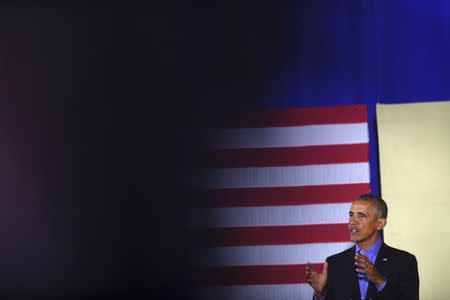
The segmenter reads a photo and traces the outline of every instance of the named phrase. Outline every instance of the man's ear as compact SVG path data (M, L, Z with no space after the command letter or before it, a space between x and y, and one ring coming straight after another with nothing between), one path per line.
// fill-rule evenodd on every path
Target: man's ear
M378 218L377 223L377 230L379 230L379 231L383 229L386 225L387 223L387 219L385 218Z

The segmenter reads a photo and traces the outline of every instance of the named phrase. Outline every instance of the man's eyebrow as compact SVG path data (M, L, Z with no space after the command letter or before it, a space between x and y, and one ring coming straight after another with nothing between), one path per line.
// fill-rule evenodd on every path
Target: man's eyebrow
M362 212L357 212L358 216L359 215L367 216L367 214Z

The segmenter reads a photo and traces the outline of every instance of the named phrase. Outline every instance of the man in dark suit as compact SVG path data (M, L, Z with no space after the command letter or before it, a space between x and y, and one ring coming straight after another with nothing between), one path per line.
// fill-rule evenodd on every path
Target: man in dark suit
M339 300L347 299L382 300L400 300L419 299L419 280L417 264L415 256L405 251L393 248L383 243L380 233L387 222L387 205L381 197L365 194L358 197L352 204L349 214L349 232L351 241L356 243L354 247L327 258L322 273L318 273L309 264L306 268L307 280L314 290L314 299Z

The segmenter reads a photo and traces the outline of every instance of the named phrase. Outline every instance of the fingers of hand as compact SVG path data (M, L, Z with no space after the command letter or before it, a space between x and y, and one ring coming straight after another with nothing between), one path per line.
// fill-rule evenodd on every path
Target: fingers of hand
M327 274L328 266L328 262L325 262L324 264L323 273Z
M355 256L355 260L364 262L369 263L370 263L370 260L364 255L362 255L358 253Z
M362 268L366 269L370 267L372 265L369 263L355 261L355 265L361 268Z
M317 274L317 270L316 272L312 267L312 265L308 262L306 266L305 265L306 273L307 275L312 276L316 274Z
M357 256L355 258L355 265L357 266L356 271L357 272L366 274L372 272L373 268L373 264L367 259L367 257L357 254Z
M354 269L356 270L356 272L364 274L367 274L368 272L368 270L359 268Z
M318 275L318 273L317 271L313 269L312 265L308 262L306 266L305 265L306 273L307 283L311 285L312 286L314 285Z
M306 275L310 275L312 272L312 268L308 265L304 267L306 268L305 269Z
M314 270L312 268L310 263L308 261L308 263L305 267L306 271L305 271L308 284L310 284L311 286L312 280L312 274Z

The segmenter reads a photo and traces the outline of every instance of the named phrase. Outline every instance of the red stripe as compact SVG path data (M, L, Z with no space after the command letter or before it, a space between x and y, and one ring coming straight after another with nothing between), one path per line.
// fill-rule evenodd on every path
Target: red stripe
M192 199L199 199L197 203L193 203L198 207L227 207L250 206L270 206L293 205L315 204L336 203L341 203L350 202L359 195L370 192L370 185L366 183L358 184L324 185L312 186L290 187L245 188L225 189L215 189L206 191L202 194L193 197Z
M345 242L349 241L348 224L321 224L319 225L280 226L245 227L208 229L200 230L195 232L196 244L209 247L234 246L276 245L286 244L322 243L327 242Z
M285 109L273 109L250 113L247 112L236 116L235 118L228 127L233 128L248 127L253 128L268 127L291 126L313 125L324 124L342 124L367 122L367 112L366 105L353 105L349 106L338 106L316 107L293 108Z
M295 265L269 265L247 266L221 267L204 269L198 270L197 280L200 285L235 285L268 284L283 284L306 283L306 279L305 264L299 264ZM319 272L321 272L323 268L323 264L312 264L313 268Z
M360 144L336 145L295 147L244 149L237 149L217 150L209 152L205 155L201 155L199 162L206 165L204 167L253 167L276 166L310 165L317 164L368 162L369 158L368 143L362 143Z

